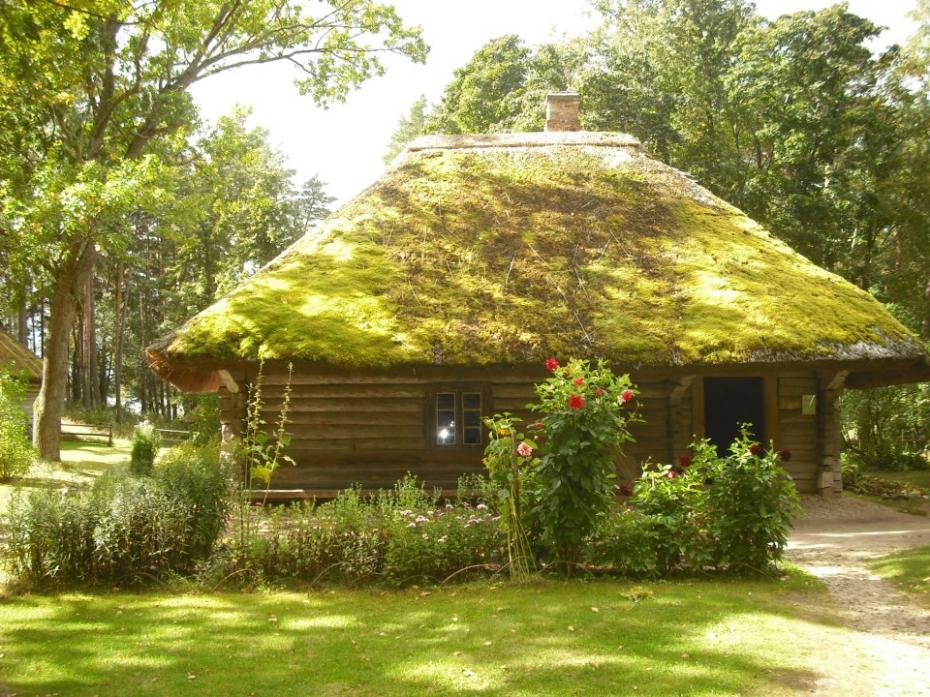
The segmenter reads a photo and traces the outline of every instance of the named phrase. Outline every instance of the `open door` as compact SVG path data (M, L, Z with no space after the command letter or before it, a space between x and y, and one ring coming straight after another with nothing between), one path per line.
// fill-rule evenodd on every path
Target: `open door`
M741 424L748 423L752 425L750 432L756 440L763 442L766 432L765 386L763 378L705 378L703 387L704 399L704 434L717 448L718 454L723 455L727 453L730 445L738 435Z

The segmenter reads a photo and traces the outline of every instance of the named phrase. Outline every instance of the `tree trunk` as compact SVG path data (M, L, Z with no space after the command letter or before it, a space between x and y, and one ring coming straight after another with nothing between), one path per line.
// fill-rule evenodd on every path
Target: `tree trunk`
M122 373L123 329L123 274L123 262L118 262L116 270L114 301L114 336L113 359L113 384L115 404L116 423L122 423L122 417L121 383Z
M35 406L33 441L40 457L47 460L59 461L61 420L64 404L68 370L69 338L76 314L76 300L85 287L88 277L92 272L96 255L96 249L91 239L85 238L74 242L68 247L57 276L51 300L48 333L44 348L42 384Z
M18 309L17 321L18 337L19 342L24 346L28 348L29 344L28 340L29 336L28 325L29 310L25 305Z
M89 274L86 278L81 306L82 312L82 331L81 338L83 359L81 377L83 406L87 409L93 408L97 402L96 382L97 378L95 308L93 274Z

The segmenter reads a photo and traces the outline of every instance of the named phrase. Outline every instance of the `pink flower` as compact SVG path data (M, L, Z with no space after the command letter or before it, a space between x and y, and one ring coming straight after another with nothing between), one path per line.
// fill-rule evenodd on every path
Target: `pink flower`
M551 372L553 372L559 368L559 362L553 357L551 357L546 360L545 364L547 369Z
M584 384L584 378L579 376L579 377L575 378L573 382L576 386L580 386Z
M581 395L574 394L569 397L568 404L569 408L575 410L583 408L585 404L585 400Z
M531 456L533 451L532 447L524 441L521 441L517 447L517 453L522 457L527 458Z
M668 470L668 471L666 475L669 479L673 479L677 477L678 473L673 469Z
M634 397L634 393L631 389L627 389L621 392L620 398L623 403L631 401Z
M531 424L530 424L529 428L535 430L539 430L543 428L543 424L538 421Z
M600 397L604 395L605 393L603 389L599 387L597 387L594 392L595 397Z

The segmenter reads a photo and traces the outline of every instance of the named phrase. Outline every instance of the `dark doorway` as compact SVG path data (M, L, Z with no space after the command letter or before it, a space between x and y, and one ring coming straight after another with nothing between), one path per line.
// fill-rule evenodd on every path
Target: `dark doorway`
M740 425L744 423L752 424L751 433L756 440L762 442L765 432L764 383L762 378L704 378L704 401L705 435L717 448L718 454L722 455L727 453L730 445L738 435Z

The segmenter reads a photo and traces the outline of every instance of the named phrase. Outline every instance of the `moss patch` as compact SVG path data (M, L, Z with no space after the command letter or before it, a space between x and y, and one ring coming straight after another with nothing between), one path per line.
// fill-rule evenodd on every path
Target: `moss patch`
M869 295L814 265L678 173L643 156L632 148L555 145L547 147L435 149L414 152L326 223L224 299L189 321L169 345L167 354L235 358L298 358L345 366L376 367L398 364L476 364L536 362L550 355L601 356L621 363L722 363L792 358L861 357L918 351L912 337Z

